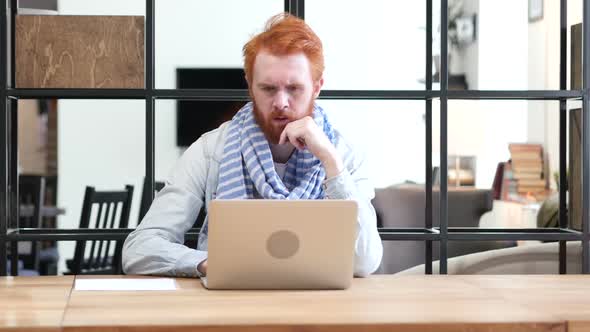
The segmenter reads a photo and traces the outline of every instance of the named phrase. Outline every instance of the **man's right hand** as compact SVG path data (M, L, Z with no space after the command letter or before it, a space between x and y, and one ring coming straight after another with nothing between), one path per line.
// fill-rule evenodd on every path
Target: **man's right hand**
M201 274L201 275L206 276L207 272L207 258L200 263L198 264L197 269Z

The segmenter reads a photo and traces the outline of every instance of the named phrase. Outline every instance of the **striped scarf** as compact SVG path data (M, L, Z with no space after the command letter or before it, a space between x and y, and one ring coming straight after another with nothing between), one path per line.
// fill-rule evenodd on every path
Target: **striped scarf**
M272 156L268 142L263 132L256 122L253 112L253 105L251 101L236 113L229 125L228 132L224 147L223 157L220 164L218 185L215 199L254 199L256 192L262 199L324 199L322 184L325 178L325 170L318 159L306 149L301 151L296 148L288 161L285 174L282 180L275 170ZM331 142L335 144L335 134L322 108L314 104L313 118L316 123L324 132ZM205 220L199 239L199 249L204 250L206 243L208 224Z

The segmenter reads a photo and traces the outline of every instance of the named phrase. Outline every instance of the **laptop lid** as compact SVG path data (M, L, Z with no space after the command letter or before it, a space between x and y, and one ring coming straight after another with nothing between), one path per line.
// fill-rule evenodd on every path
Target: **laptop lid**
M357 229L357 205L355 201L347 200L213 200L209 206L207 287L211 289L343 289L349 287L353 278L354 250Z

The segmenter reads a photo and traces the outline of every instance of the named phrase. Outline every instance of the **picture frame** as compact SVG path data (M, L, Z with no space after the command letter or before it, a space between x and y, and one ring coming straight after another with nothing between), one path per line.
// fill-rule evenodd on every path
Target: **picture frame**
M543 0L528 0L528 21L531 22L535 22L541 20L543 17Z

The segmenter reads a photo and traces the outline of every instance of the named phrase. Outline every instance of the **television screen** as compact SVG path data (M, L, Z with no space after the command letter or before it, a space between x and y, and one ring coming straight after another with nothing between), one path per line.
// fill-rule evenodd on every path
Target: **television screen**
M237 100L224 100L214 101L192 100L179 100L177 103L177 145L181 147L185 147L189 146L203 134L216 128L224 122L230 120L233 116L246 102ZM240 68L179 68L177 71L177 88L182 89L247 89L247 83L244 77L244 71Z

